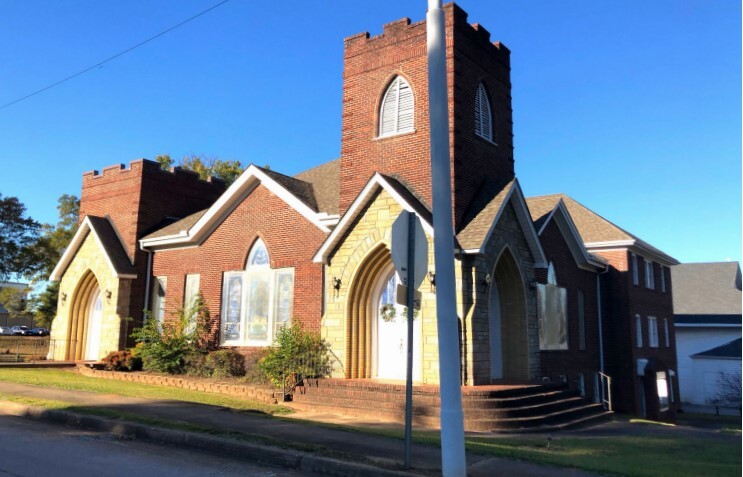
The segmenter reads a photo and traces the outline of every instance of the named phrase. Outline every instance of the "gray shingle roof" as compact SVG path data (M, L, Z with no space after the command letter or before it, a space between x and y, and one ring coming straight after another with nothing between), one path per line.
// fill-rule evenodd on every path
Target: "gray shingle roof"
M136 275L136 271L127 255L121 242L113 227L107 218L92 216L87 216L90 222L91 227L99 239L105 252L117 274L122 275Z
M187 232L209 209L204 209L183 218L164 227L159 229L152 233L146 236L141 240L145 240L179 234L181 232Z
M692 355L692 357L717 358L734 358L741 359L742 349L742 338L737 338L737 339L725 344L697 354Z
M607 242L624 241L634 241L639 246L652 253L665 258L673 263L677 263L677 261L660 250L601 216L565 194L553 194L543 196L531 197L526 199L535 226L539 226L546 216L556 205L558 201L562 199L585 245Z
M311 185L317 209L320 212L325 212L331 215L337 215L339 211L340 175L340 160L336 159L297 174L294 177Z
M674 321L676 325L699 325L703 326L707 325L711 326L718 325L741 325L743 322L741 314L676 314L674 317Z
M702 315L721 314L731 314L738 315L742 313L741 296L741 271L738 262L718 262L714 263L692 263L682 264L671 267L674 313L678 315L685 315L698 314Z
M463 223L467 224L455 236L464 250L478 249L482 246L484 241L505 201L514 185L515 181L511 181L504 185L495 183L485 183L473 201Z

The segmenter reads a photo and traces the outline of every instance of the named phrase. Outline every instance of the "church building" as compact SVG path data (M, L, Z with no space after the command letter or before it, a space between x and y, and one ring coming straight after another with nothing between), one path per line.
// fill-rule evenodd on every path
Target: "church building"
M271 345L278 328L292 322L319 333L331 345L334 380L405 380L406 322L393 294L398 281L391 258L391 225L403 210L416 213L429 240L429 265L414 326L414 383L432 387L439 383L435 267L433 259L432 198L426 42L426 22L403 19L386 24L378 37L362 32L345 39L340 157L292 176L251 164L230 187L218 180L201 181L195 174L176 168L165 172L154 161L140 160L83 174L79 230L50 278L61 282L58 313L52 327L52 338L65 345L54 347L54 360L94 360L131 345L130 331L142 323L144 309L156 320L166 320L201 292L212 316L212 340L247 354ZM603 396L609 378L614 410L672 420L678 396L670 266L678 261L563 194L526 198L515 175L509 48L492 40L483 25L469 23L466 12L451 2L444 7L445 17L456 285L462 385L467 389L499 383L562 383L588 397Z

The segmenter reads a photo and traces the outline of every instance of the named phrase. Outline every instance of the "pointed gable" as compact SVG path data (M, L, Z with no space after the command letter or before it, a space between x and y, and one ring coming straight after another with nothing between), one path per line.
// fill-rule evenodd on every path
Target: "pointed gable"
M495 193L492 187L485 186L473 203L476 207L477 213L473 215L456 237L459 242L464 253L483 253L486 245L497 225L507 204L512 204L520 227L534 259L536 268L546 268L546 259L537 234L535 230L518 181L514 179L501 188Z
M124 249L123 245L110 221L106 218L91 216L86 216L83 220L67 248L52 272L49 279L53 281L59 281L62 277L88 236L92 235L100 248L103 256L113 276L120 278L133 279L137 277L136 272Z
M330 232L330 227L335 221L334 217L320 211L314 192L313 184L294 177L288 176L251 164L217 201L208 209L198 212L165 227L141 239L140 243L142 247L159 248L175 247L200 244L220 225L233 210L259 186L263 186L281 199L323 232Z
M405 186L397 180L379 173L375 173L365 186L345 213L340 219L338 224L324 242L313 258L313 262L324 263L332 253L352 226L357 217L362 214L367 205L374 199L380 190L384 190L405 210L416 213L421 220L421 224L428 235L433 236L432 216L431 211Z

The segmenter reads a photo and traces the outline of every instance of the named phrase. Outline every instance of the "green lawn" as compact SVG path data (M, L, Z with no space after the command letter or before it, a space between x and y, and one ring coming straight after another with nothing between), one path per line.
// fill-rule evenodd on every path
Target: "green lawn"
M608 474L625 476L722 477L741 475L740 417L721 416L681 416L681 423L712 430L712 434L688 435L677 428L646 422L631 423L628 433L606 437L586 437L555 433L548 449L546 438L534 436L467 437L466 444L469 451L551 465L570 467ZM276 415L286 412L286 408L247 401L232 397L180 389L85 377L71 371L49 370L0 369L0 381L5 381L69 389L108 393L134 397L180 400L260 412ZM89 409L58 401L41 400L0 394L0 400L9 400L51 408L60 408L174 428L178 428L241 439L260 440L267 444L298 448L294 444L246 434L240 434L186 424L152 420L110 409ZM402 439L402 431L356 428L308 422L319 427L343 428L359 432L368 432ZM415 431L415 442L436 445L441 445L437 431ZM333 449L314 449L324 454L333 454ZM663 428L663 434L641 432ZM697 421L704 425L696 426Z
M260 412L271 415L292 412L287 408L282 406L265 404L257 401L253 401L225 395L209 393L172 387L160 386L82 376L73 370L45 369L11 368L0 368L0 381L28 384L72 390L77 390L120 395L139 398L175 400L227 407L239 410Z

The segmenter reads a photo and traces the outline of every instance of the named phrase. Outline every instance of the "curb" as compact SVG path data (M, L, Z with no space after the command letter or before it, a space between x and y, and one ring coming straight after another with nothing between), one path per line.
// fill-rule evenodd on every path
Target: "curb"
M327 476L342 477L404 477L419 476L422 474L384 469L365 464L340 460L288 449L284 449L230 439L205 435L194 432L182 431L153 427L131 422L115 420L70 412L20 404L8 401L0 401L2 405L1 414L55 422L61 424L112 434L123 438L138 439L189 448L196 450L278 467L316 473Z

